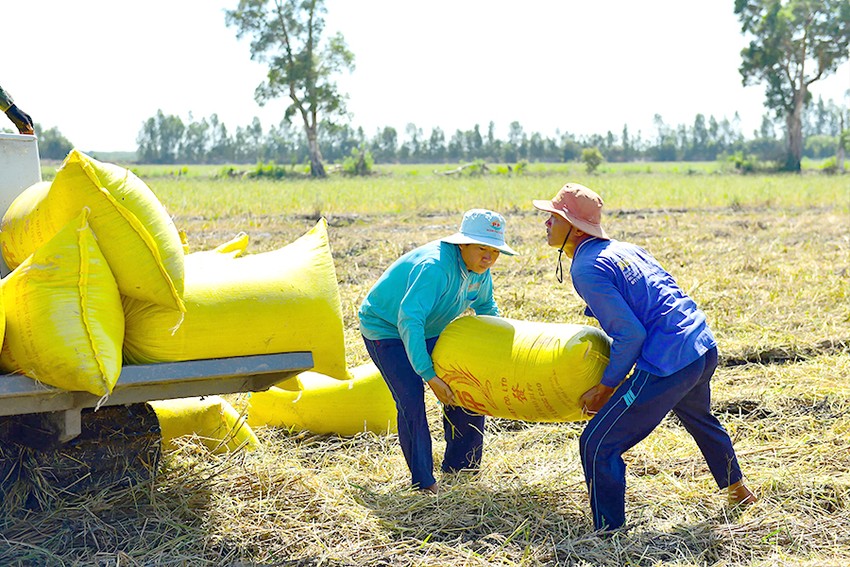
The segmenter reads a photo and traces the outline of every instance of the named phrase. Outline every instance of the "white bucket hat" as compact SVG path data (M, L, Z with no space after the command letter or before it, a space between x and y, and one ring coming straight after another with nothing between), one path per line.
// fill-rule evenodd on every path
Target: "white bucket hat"
M455 244L480 244L494 248L508 255L517 255L516 251L506 244L504 235L506 222L503 216L493 211L482 209L473 209L465 212L458 232L447 237L440 239L444 242Z

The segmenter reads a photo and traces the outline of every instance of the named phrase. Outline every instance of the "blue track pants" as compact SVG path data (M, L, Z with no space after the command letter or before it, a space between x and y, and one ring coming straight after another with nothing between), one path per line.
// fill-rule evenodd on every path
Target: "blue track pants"
M642 440L661 422L671 409L695 440L719 488L724 488L742 479L742 474L729 435L710 410L710 381L718 362L717 348L709 351L701 358L674 374L664 377L655 376L644 371L637 371L617 389L612 397L588 423L580 438L580 453L589 495L595 529L617 529L625 525L625 464L621 455Z
M436 482L433 472L433 461L431 435L426 416L424 392L426 385L410 364L403 342L399 339L371 340L364 337L366 348L372 360L380 371L390 390L396 404L398 416L398 435L401 448L411 474L413 487L428 488ZM460 470L480 468L485 417L459 407L443 406L443 423L446 446L442 468L442 472L456 472ZM425 341L428 353L432 353L437 337Z

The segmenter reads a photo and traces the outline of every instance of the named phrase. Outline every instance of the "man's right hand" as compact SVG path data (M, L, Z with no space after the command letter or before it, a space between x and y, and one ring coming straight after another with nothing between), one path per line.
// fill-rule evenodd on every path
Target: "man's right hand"
M451 389L443 380L438 377L432 377L427 383L438 399L443 405L452 406L456 405L454 393Z
M7 116L15 125L21 134L34 135L34 126L31 117L14 104L12 104L6 111Z

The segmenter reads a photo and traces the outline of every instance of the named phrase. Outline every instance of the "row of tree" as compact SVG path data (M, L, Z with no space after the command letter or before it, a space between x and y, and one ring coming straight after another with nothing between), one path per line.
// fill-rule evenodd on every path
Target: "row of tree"
M378 161L452 161L476 158L507 162L519 160L571 160L582 147L600 148L608 159L714 159L723 153L748 151L768 159L778 159L786 171L799 171L809 130L821 135L837 136L817 128L820 119L805 121L812 108L811 84L835 72L850 55L850 0L735 0L734 11L750 44L742 50L739 71L745 84L766 84L765 108L772 113L752 140L746 141L735 123L697 115L693 125L666 126L659 115L656 119L657 136L647 139L624 128L622 133L581 138L562 132L551 139L534 133L526 135L518 123L512 123L507 141L495 138L492 123L484 134L479 126L449 135L435 127L428 136L413 124L406 127L406 139L400 143L397 130L386 127L371 139L346 124L345 96L339 92L334 77L354 69L354 56L339 33L324 38L325 0L239 0L236 9L225 11L225 24L236 28L237 38L249 38L251 58L268 66L267 78L255 89L255 100L260 104L282 97L289 101L280 125L264 132L258 120L231 135L215 116L185 124L179 118L159 113L145 123L138 139L140 160L155 162L212 162L273 160L284 162L309 161L312 176L325 176L323 161L369 150ZM842 163L850 132L845 110L825 111L823 120L837 122L838 139L824 145L838 148L838 163ZM778 151L774 119L780 122L784 147ZM301 126L297 131L292 128L293 120Z
M225 12L226 25L235 27L237 38L250 38L251 59L268 65L267 77L255 90L255 98L260 105L274 98L288 98L289 104L283 117L287 125L295 116L300 118L313 176L325 176L322 146L346 133L346 127L334 130L327 126L345 113L345 97L338 91L334 78L340 72L354 70L354 56L339 33L323 40L325 0L240 0L236 8ZM837 70L850 54L850 0L735 0L734 11L741 24L741 30L751 41L742 51L739 71L745 84L766 83L765 105L784 126L783 169L799 172L804 148L803 115L811 103L810 85ZM731 143L744 143L740 134L731 136L735 141L724 138L718 123L716 139L703 138L703 133L711 137L712 121L698 118L693 127L668 129L651 148L633 141L626 128L618 142L612 132L598 142L607 142L609 155L617 145L624 159L647 151L655 158L691 153L706 158L728 149ZM508 161L523 154L522 141L512 134L504 144L496 144L497 140L487 133L489 148L485 150L485 137L478 128L449 137L435 128L427 139L412 125L406 142L399 147L400 159L422 152L422 145L430 159L451 159L480 151L490 158ZM544 138L528 137L524 157L558 154L565 159L569 147L583 142L565 134L553 144ZM377 150L390 150L399 137L391 128L379 133ZM361 136L353 141L361 146L365 141ZM841 124L842 133L849 127Z
M493 121L484 132L478 124L468 131L458 130L449 135L437 126L428 133L413 124L408 124L402 136L394 127L384 127L369 138L361 128L323 122L318 127L317 146L324 159L332 163L340 163L355 151L369 151L377 163L453 163L478 160L507 163L525 160L532 162L564 162L578 159L583 149L597 147L608 161L712 161L732 154L743 153L762 160L781 160L785 146L781 125L765 116L759 129L748 138L741 131L737 115L731 120L698 114L691 125L668 125L656 114L653 135L631 132L627 125L617 134L579 136L564 132L549 136L534 132L526 132L518 121L510 124L507 139L497 138ZM257 117L250 125L231 130L215 115L186 123L178 116L164 114L161 110L144 122L137 139L137 160L141 163L186 164L208 164L274 162L280 164L299 164L309 160L310 146L303 130L285 121L265 131ZM850 111L830 102L819 101L804 111L803 128L807 143L802 155L814 158L834 156L844 122L850 125Z

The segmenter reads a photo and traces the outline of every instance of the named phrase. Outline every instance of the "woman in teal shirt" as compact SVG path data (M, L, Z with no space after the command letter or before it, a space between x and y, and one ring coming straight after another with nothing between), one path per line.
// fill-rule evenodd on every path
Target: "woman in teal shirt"
M369 292L359 309L360 327L368 353L384 378L394 398L398 412L398 432L400 444L411 474L413 487L437 493L437 486L433 471L432 445L425 409L423 380L444 406L443 421L446 446L442 470L448 472L479 468L483 442L484 417L455 406L451 388L436 375L430 356L439 335L451 321L470 308L477 314L499 316L499 311L494 300L490 268L502 253L514 255L515 251L504 242L505 219L499 214L485 209L473 209L464 214L459 232L440 240L430 242L403 255L386 270Z

